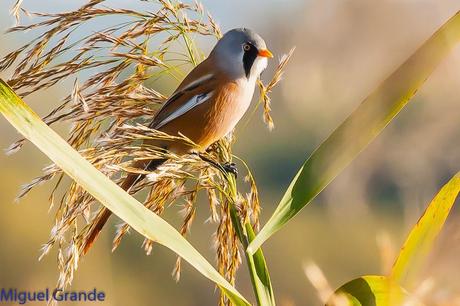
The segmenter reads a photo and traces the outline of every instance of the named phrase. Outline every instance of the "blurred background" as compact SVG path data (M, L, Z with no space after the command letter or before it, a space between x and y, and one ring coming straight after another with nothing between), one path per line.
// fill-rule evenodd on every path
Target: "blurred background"
M237 130L235 153L246 160L252 169L259 187L262 205L262 224L270 216L297 170L306 158L361 101L443 23L460 9L460 4L455 0L306 0L277 1L273 0L206 1L202 3L209 9L224 31L235 27L246 26L260 33L277 57L297 46L293 59L289 64L283 81L271 95L275 129L270 133L261 120L261 110L245 127L246 118ZM439 188L460 169L460 48L455 51L435 72L415 98L369 147L330 185L286 227L265 244L264 248L279 305L322 305L316 291L305 275L304 266L314 261L322 270L332 288L361 275L385 273L408 233ZM115 253L111 253L111 242L117 221L115 217L89 255L82 259L72 288L79 290L89 290L95 287L107 294L106 305L215 305L219 295L210 282L186 264L180 281L177 285L170 275L176 258L168 249L156 245L151 256L146 256L140 246L143 238L133 232ZM28 144L20 152L11 156L0 155L0 287L34 290L55 286L57 275L55 252L38 262L39 248L47 241L54 216L48 209L48 196L53 184L48 184L34 190L16 205L14 199L21 185L41 174L41 169L51 162L32 145ZM432 305L460 305L460 220L459 209L455 207L420 280L432 278L434 286L427 296ZM207 207L201 207L192 228L191 241L212 263L216 257L210 242L215 226L203 223L208 217ZM45 114L69 91L69 87L57 86L47 92L32 96L26 100L38 113ZM64 11L80 6L84 1L25 1L24 6L32 11ZM0 37L0 52L1 56L33 38L35 34L27 32L14 35L6 34ZM0 117L0 147L7 148L19 135L4 119ZM247 297L253 296L246 268L242 265L238 274L237 288ZM0 10L0 28L3 32L15 23L8 10L14 2L7 0ZM107 1L116 5L133 7L132 0ZM214 41L203 39L203 49L209 50ZM64 136L68 127L60 125L56 129ZM176 84L165 84L165 94Z

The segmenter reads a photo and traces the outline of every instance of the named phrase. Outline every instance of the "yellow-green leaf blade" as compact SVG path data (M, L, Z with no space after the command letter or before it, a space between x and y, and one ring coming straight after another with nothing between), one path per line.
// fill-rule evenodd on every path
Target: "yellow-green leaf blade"
M291 183L272 216L249 246L248 251L253 254L267 239L281 228L326 187L390 122L415 94L436 67L450 52L460 39L460 14L458 13L447 22L388 78L372 93L368 96L354 112L322 143L304 164Z
M382 276L368 275L370 276L363 276L355 279L345 284L338 289L336 291L334 295L326 305L327 306L337 305L337 302L346 301L346 305L355 306L365 306L369 305L380 306L397 306L402 304L407 296L406 292L395 282L389 278Z
M460 171L446 184L442 188L435 197L415 226L413 227L396 260L391 273L392 278L405 286L409 285L410 280L411 280L428 254L433 244L435 239L439 234L460 191Z
M167 247L187 261L203 275L217 284L235 305L250 305L248 301L216 271L213 267L178 231L157 215L145 207L95 168L49 127L11 90L7 84L0 80L0 111L11 124L25 137L33 143L68 175L100 202L142 235Z

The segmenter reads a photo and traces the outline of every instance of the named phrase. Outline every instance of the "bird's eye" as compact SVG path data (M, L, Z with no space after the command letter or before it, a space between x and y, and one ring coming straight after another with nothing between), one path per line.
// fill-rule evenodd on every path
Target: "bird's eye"
M248 44L246 42L243 46L243 50L245 51L249 51L251 48L252 47Z

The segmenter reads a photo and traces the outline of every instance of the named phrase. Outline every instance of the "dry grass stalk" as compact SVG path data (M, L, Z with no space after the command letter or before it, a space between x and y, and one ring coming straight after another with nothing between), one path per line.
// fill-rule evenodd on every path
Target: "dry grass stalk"
M322 303L333 306L349 306L350 304L345 296L340 294L336 294L329 284L327 280L319 266L314 263L309 263L304 266L304 272L308 279L316 290L319 297Z
M23 0L16 0L13 6L10 11L11 15L13 15L14 16L16 20L16 24L18 25L20 20L21 4L22 5Z
M263 114L263 119L266 124L271 131L274 127L274 123L270 113L271 113L271 100L269 94L272 90L282 79L284 72L286 66L295 51L295 46L286 54L282 56L272 78L270 82L266 85L260 81L258 82L260 93L259 104L262 103L264 111Z
M388 232L384 231L378 233L376 237L376 241L377 245L381 259L381 265L382 275L390 275L392 267L394 263L394 259L396 258L397 254L395 247Z
M242 219L250 218L252 226L257 227L260 208L256 183L249 169L246 181L251 188L246 198L239 194L234 199L229 196L229 183L219 170L194 155L178 156L141 143L146 139L173 139L194 145L184 136L174 137L145 127L165 100L165 95L143 85L148 79L155 86L159 77L171 77L180 81L185 74L181 69L189 69L203 58L190 35L206 35L218 38L222 35L218 25L201 4L165 0L151 1L151 9L143 12L127 9L111 8L104 5L104 0L91 0L74 11L53 14L43 13L28 13L35 21L28 25L18 25L10 29L9 33L36 30L43 32L37 38L6 55L0 62L0 71L12 71L8 83L22 97L45 90L59 83L73 82L72 91L43 119L50 125L59 122L72 123L67 141L98 169L117 183L121 183L128 173L145 173L148 177L129 190L131 194L147 189L143 204L159 215L174 202L184 199L182 234L187 235L194 219L197 192L207 192L210 208L209 222L217 223L216 237L218 269L232 284L241 259L236 234L230 219L229 208L235 202ZM64 288L71 284L82 250L82 245L101 207L87 192L74 183L61 187L63 174L57 166L51 165L43 170L43 175L24 185L18 199L38 185L56 178L56 184L50 196L50 208L55 208L55 225L52 229L49 241L43 246L41 258L56 245L58 249L58 265L60 273L57 287ZM231 144L233 140L229 137L213 145L206 153L207 157L220 163L232 161ZM282 71L292 52L281 62L273 79L267 86L261 85L261 94L265 107L265 116L270 119L268 94L281 78ZM79 26L115 15L118 22L82 37L78 32ZM153 173L132 167L132 160L167 158L166 162ZM120 224L112 245L115 250L129 229L129 225ZM8 149L9 154L18 151L26 141L22 138ZM11 11L18 19L22 3L18 0ZM146 240L142 245L147 254L151 254L153 242ZM176 278L180 276L180 258L173 271ZM64 195L59 199L55 199L58 187L64 188ZM221 303L229 304L223 297Z

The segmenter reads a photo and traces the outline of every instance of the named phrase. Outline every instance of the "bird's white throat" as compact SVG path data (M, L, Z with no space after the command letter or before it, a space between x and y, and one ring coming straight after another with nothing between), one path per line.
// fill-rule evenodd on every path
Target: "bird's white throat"
M254 63L249 76L249 82L253 81L255 86L255 82L262 72L267 68L268 62L267 58L263 57L258 57L254 62Z

